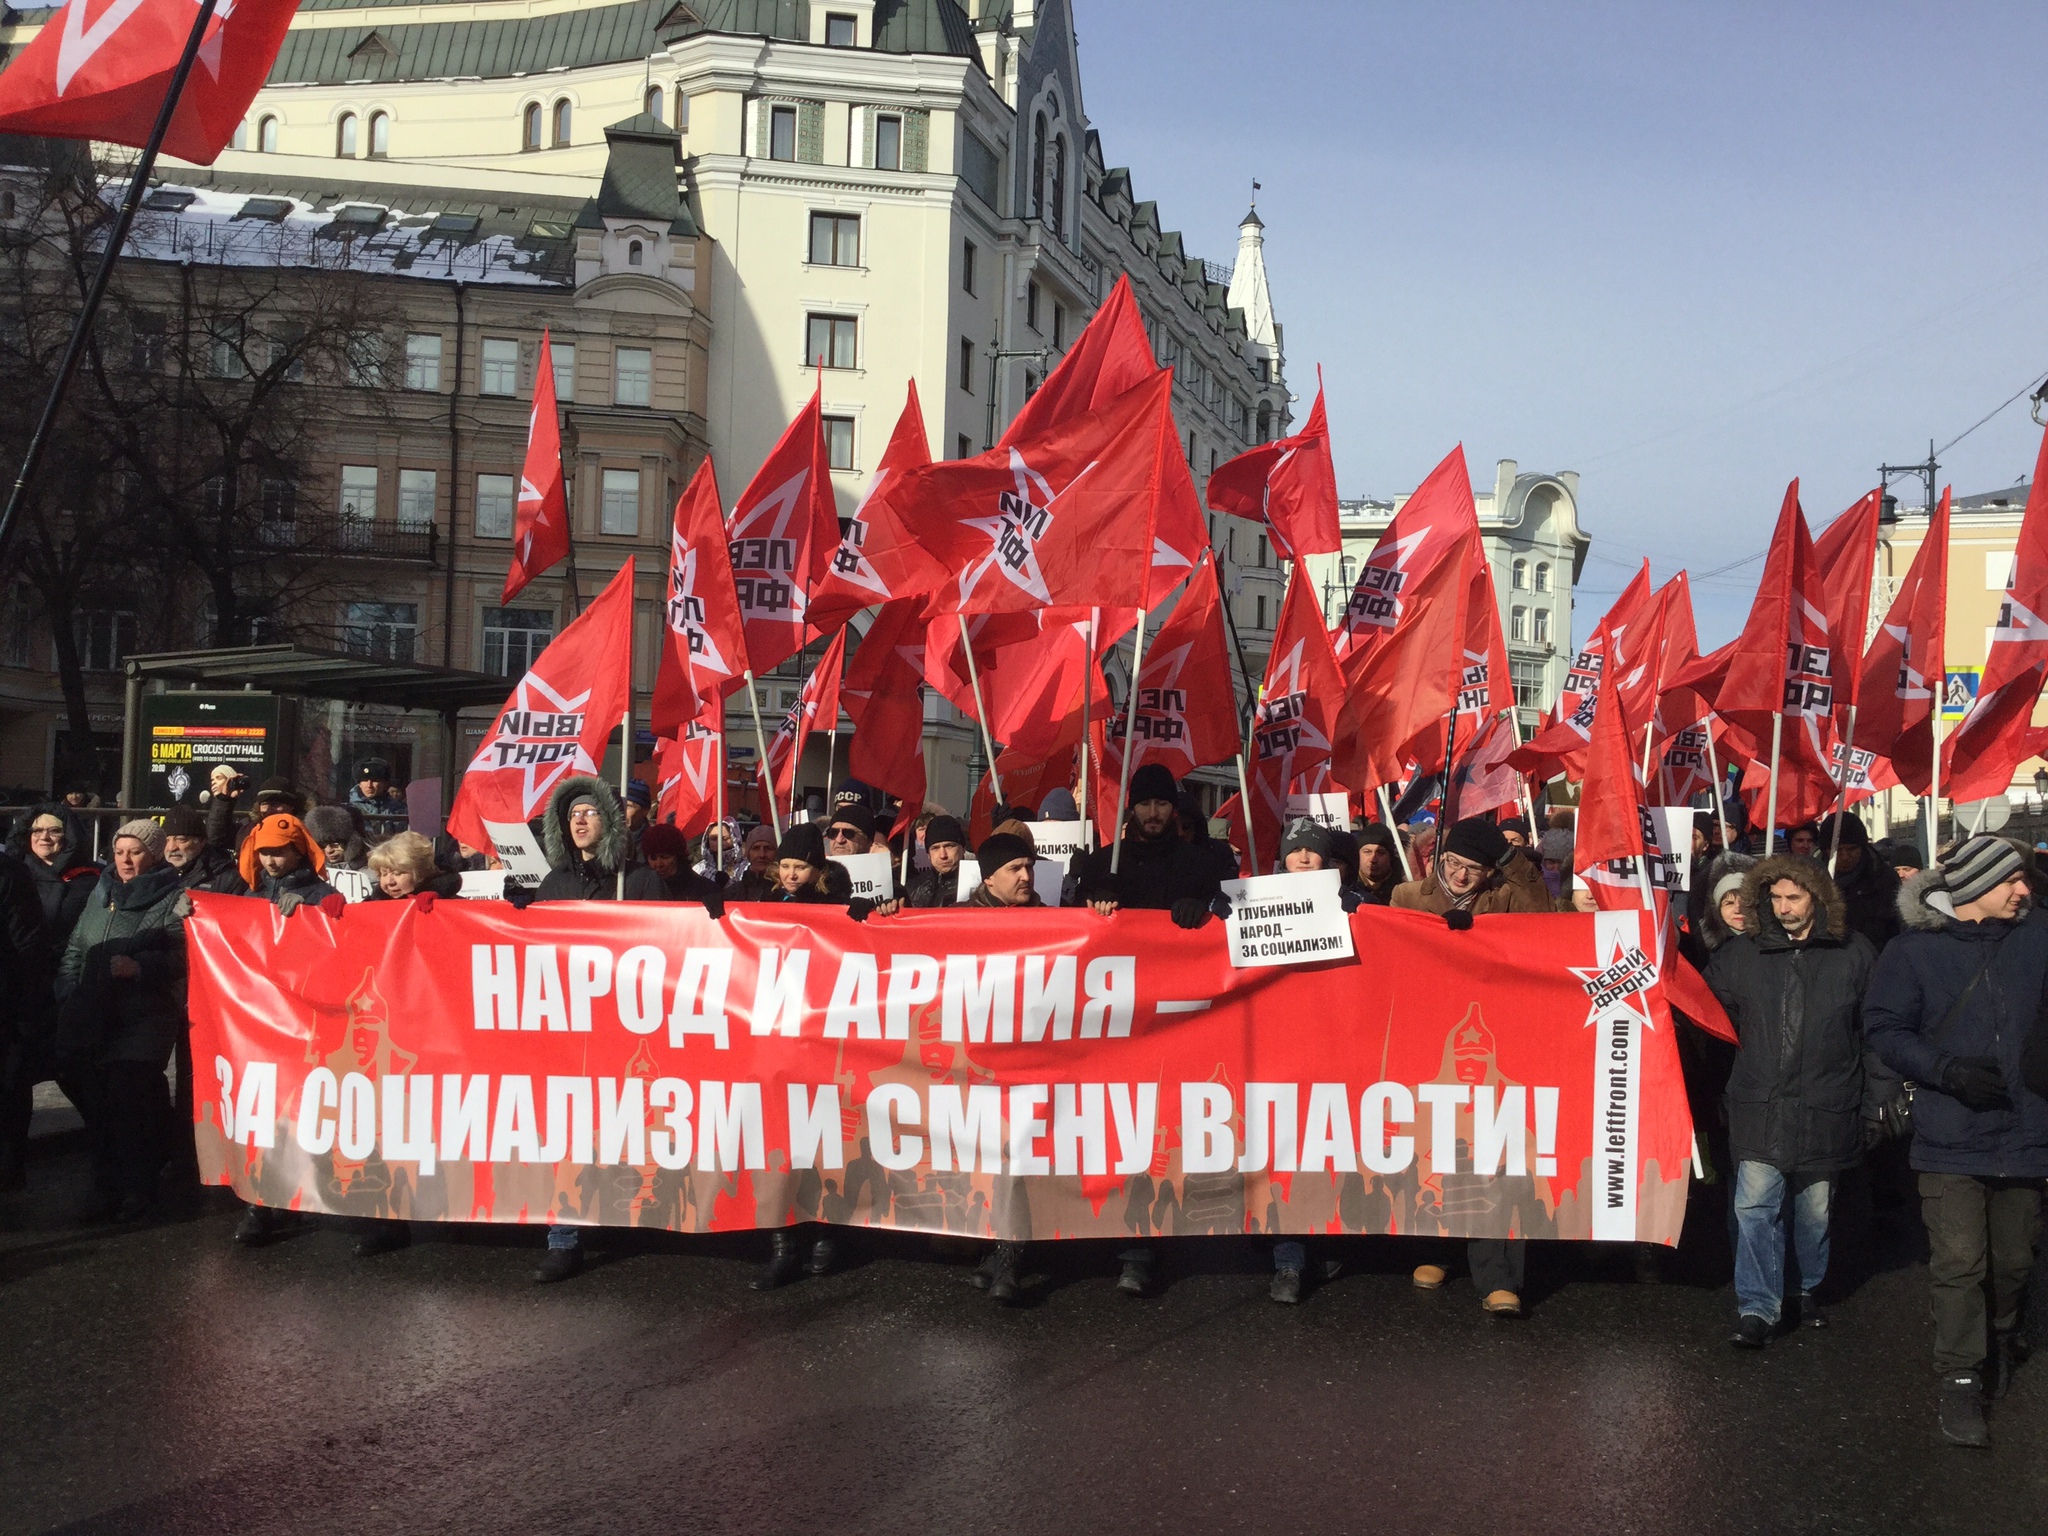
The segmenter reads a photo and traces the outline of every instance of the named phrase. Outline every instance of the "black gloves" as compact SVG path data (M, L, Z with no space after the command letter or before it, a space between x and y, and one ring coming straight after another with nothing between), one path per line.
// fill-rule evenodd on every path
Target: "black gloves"
M1972 1110L1982 1111L2010 1109L2012 1105L1998 1062L1994 1057L1952 1057L1943 1067L1941 1088Z
M1473 925L1473 914L1464 908L1453 908L1444 913L1444 917L1447 927L1454 931L1469 931Z
M725 907L724 898L720 892L714 890L703 897L703 905L709 917L715 921L723 918Z
M1340 893L1340 899L1343 911L1348 915L1355 912L1363 903L1363 894L1355 888L1345 888Z
M1199 897L1184 897L1174 901L1170 910L1171 919L1177 927L1190 930L1199 929L1210 919L1211 913L1209 904Z
M1228 919L1232 914L1234 907L1228 896L1220 892L1209 901L1208 909L1211 913L1219 918Z
M872 914L877 904L869 898L855 897L850 899L847 905L847 915L855 922L863 922Z

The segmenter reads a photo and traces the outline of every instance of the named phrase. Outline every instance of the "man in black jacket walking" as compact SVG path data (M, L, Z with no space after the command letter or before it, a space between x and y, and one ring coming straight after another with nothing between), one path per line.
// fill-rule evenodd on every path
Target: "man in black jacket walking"
M923 843L932 867L913 875L906 889L906 904L914 908L942 908L962 904L973 885L973 877L962 868L965 851L965 834L958 819L945 815L937 815L926 824Z
M1988 1443L1982 1398L2001 1394L2028 1351L2022 1315L2039 1233L2043 1178L2048 1175L2048 1100L2024 1084L2021 1054L2040 1014L2048 972L2048 919L2032 912L2021 851L2003 838L1981 835L1968 839L1938 864L1907 881L1898 903L1905 930L1887 946L1874 974L1866 1014L1870 1043L1889 1066L1914 1083L1912 1167L1917 1173L1929 1243L1941 1429L1952 1443L1976 1447Z
M1725 1095L1735 1179L1737 1328L1730 1342L1740 1348L1762 1348L1779 1322L1784 1292L1785 1206L1790 1203L1800 1286L1800 1321L1813 1328L1827 1326L1814 1294L1827 1269L1829 1206L1835 1179L1862 1159L1866 1080L1860 1010L1875 957L1868 940L1848 930L1842 897L1817 861L1777 855L1751 868L1741 887L1745 930L1715 951L1706 978L1728 1011L1741 1042Z

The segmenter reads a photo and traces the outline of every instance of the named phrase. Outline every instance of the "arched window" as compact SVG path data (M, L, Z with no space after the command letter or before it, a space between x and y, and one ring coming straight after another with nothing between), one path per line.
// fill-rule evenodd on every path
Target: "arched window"
M1030 213L1032 217L1043 217L1043 195L1046 159L1047 122L1042 112L1036 119L1034 132L1030 200Z
M278 145L278 119L274 116L266 116L259 123L257 142L258 151L264 153L276 153Z
M1540 592L1549 592L1551 588L1551 566L1547 563L1540 563L1536 566L1535 577L1535 591Z
M522 149L526 151L537 151L543 147L543 109L538 102L528 104L524 110L522 133Z
M638 240L633 240L628 243L627 259L629 265L637 267L643 265L643 243Z
M1513 562L1512 569L1512 587L1517 590L1527 590L1529 583L1529 561L1518 559Z
M664 93L661 86L655 85L647 88L643 102L643 112L659 122L665 122L664 111Z
M369 157L373 159L382 159L388 157L389 147L389 115L382 111L371 114L369 121Z
M1257 413L1257 441L1262 444L1271 440L1272 422L1272 411L1270 403L1261 401Z
M231 138L230 147L236 150L244 150L247 146L247 123L237 123Z
M553 147L565 147L571 144L571 103L564 97L556 102L553 109Z
M345 113L337 120L336 155L341 158L354 158L357 154L357 117L352 113Z
M1049 188L1047 196L1050 205L1046 217L1047 222L1056 235L1064 232L1065 185L1067 146L1063 135L1054 139L1051 159Z

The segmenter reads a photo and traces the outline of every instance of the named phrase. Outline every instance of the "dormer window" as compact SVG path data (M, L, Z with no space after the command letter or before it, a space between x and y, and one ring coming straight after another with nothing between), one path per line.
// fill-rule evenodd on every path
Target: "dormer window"
M540 150L543 146L543 110L539 102L527 104L523 114L521 149L528 152Z
M825 40L828 47L853 48L857 46L857 18L852 14L828 13L825 22Z
M636 239L628 242L627 253L627 262L629 266L640 267L643 263L643 256L644 252L643 243Z
M659 123L664 123L664 94L662 86L654 85L646 90L643 101L643 112Z
M274 116L266 116L259 121L257 136L257 151L263 153L276 153L278 149L278 119Z

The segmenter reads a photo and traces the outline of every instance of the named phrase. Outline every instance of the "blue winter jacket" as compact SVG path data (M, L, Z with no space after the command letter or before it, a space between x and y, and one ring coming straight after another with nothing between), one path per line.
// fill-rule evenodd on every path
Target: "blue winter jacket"
M2028 911L2014 921L1961 922L1928 899L1947 900L1932 869L1906 882L1898 899L1905 930L1883 949L1863 1009L1867 1038L1881 1060L1914 1084L1912 1167L1920 1171L1989 1177L2048 1178L2048 1101L2024 1087L2020 1059L2048 985L2048 914ZM1938 1087L1949 1059L1971 1056L1997 1059L2014 1106L2007 1110L1973 1111ZM1989 958L1989 969L1958 1017L1943 1031L1942 1020Z

